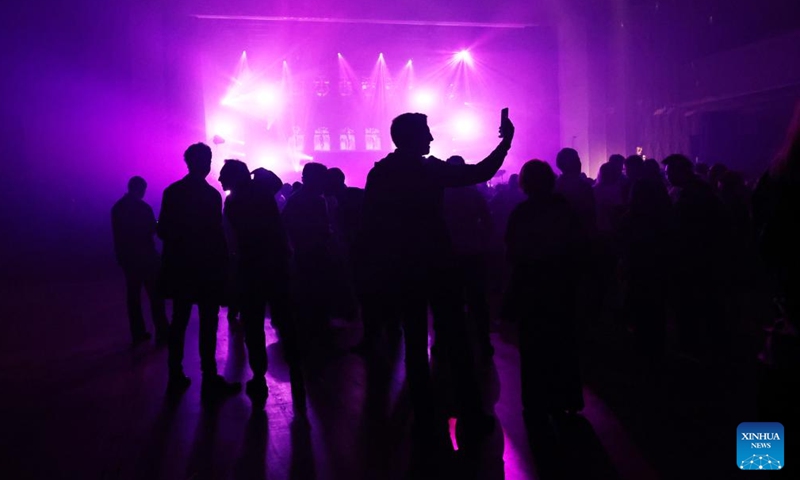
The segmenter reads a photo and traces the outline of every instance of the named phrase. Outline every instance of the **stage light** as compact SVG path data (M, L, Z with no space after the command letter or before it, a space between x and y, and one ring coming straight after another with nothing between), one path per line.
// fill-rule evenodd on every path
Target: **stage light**
M406 67L412 67L413 65L412 61L413 60L409 59L406 65Z
M457 139L462 140L468 140L477 137L481 132L481 127L480 122L476 116L469 112L463 112L455 117L452 122L452 132Z
M341 53L337 53L338 58L341 58L339 59L343 58L343 57Z
M223 117L224 118L215 118L209 122L209 129L212 137L219 137L223 139L229 139L234 136L235 130L235 124L228 119Z
M454 55L454 60L457 62L461 62L465 63L469 65L472 65L473 61L472 57L469 51L467 50L461 50Z
M275 106L279 97L278 93L275 88L271 87L263 87L258 93L256 99L259 105L267 107Z
M411 98L411 106L415 109L422 111L424 110L428 110L434 106L435 106L437 98L435 93L429 90L419 90L413 92Z

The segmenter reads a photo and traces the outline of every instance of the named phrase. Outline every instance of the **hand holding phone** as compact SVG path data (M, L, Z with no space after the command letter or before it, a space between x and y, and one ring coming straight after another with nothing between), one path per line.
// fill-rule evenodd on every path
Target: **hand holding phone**
M513 138L514 132L514 127L509 118L509 108L506 107L501 110L501 122L499 130L499 137L506 139L509 141Z

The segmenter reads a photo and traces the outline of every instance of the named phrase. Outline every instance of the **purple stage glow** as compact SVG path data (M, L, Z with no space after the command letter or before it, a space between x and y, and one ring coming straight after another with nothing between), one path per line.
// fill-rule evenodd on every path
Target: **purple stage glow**
M553 157L558 147L558 104L555 54L544 40L532 48L531 37L551 38L539 30L399 25L307 24L287 21L246 33L223 30L222 41L213 41L204 53L204 89L207 138L221 137L227 141L214 145L214 158L240 158L251 168L267 167L288 183L299 179L299 172L307 161L315 161L344 170L349 185L362 186L373 163L394 149L389 133L390 120L401 113L412 111L426 113L433 137L430 154L442 159L459 154L471 164L484 158L497 144L500 108L509 107L519 132L505 170L516 171L523 161L535 156ZM519 69L520 64L537 66L529 69Z

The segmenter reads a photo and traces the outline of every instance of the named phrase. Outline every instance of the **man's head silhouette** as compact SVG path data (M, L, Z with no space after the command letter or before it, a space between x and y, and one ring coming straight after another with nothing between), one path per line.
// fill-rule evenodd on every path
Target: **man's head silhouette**
M202 143L196 143L188 147L184 154L184 159L191 175L199 176L205 178L210 172L212 152L210 147Z
M638 180L642 177L644 161L642 157L638 155L631 155L625 159L624 164L625 173L628 178L632 181Z
M420 113L404 113L393 120L391 125L390 132L392 140L398 151L414 156L422 156L430 153L430 143L434 140L427 124L427 116Z
M129 194L137 198L141 199L144 197L147 186L146 180L139 176L135 176L130 178L127 185L127 189Z
M693 163L686 156L679 154L673 154L665 158L662 162L666 169L666 173L669 183L676 187L683 188L695 178L694 167Z
M529 196L534 196L538 197L550 194L554 191L556 176L549 164L540 160L530 160L524 164L521 170L519 179L522 190Z
M323 193L326 184L327 176L327 167L322 164L313 162L305 164L302 173L302 181L304 189L308 189L314 193L319 194Z
M572 148L564 148L558 152L556 160L556 165L563 174L580 174L581 170L581 162L577 151Z
M224 164L220 171L219 180L224 190L229 191L233 191L245 184L250 180L250 173L246 164L241 161L233 159L225 160Z
M326 186L325 184L326 195L336 195L346 189L345 179L345 175L341 169L337 167L334 167L327 170L326 175Z

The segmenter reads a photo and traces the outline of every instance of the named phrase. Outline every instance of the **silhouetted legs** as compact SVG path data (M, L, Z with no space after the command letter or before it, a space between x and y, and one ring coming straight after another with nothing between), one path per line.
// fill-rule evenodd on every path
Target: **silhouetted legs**
M574 332L555 324L565 322L564 318L558 318L542 311L540 315L521 319L519 341L523 412L527 420L533 420L538 417L558 414L568 411L576 412L583 409L583 403L578 354Z
M305 410L306 400L305 382L302 367L303 355L301 349L297 322L295 317L290 298L287 280L278 278L271 292L269 300L272 326L277 330L278 336L283 348L285 361L289 367L289 371L292 394L292 401L296 412Z
M200 319L199 347L201 362L201 369L204 377L217 376L217 367L215 358L219 308L218 304L202 303L197 305ZM169 373L171 378L178 378L184 375L182 363L184 355L185 335L191 312L192 302L186 300L174 299L173 304L173 317L169 335Z
M310 255L306 258L299 257L296 262L294 305L297 320L302 327L303 341L317 348L322 347L329 339L329 317L330 305L327 290L331 287L326 283L328 276L328 262Z
M491 344L490 335L491 317L488 299L488 277L487 256L481 254L461 257L461 276L464 287L464 292L468 315L476 326L479 344L483 354L493 355L494 350Z
M249 298L242 301L241 308L241 320L244 328L245 338L245 343L247 348L249 363L254 379L262 378L266 375L268 363L266 348L266 339L264 330L266 311L266 299Z
M392 348L399 341L401 332L400 328L402 323L398 316L399 312L396 303L400 301L395 299L391 295L370 293L360 294L361 315L363 326L363 339L356 348L364 352L373 352L381 347L385 332L389 329Z
M141 300L141 291L144 287L150 302L152 319L156 332L157 339L161 341L166 340L168 325L163 298L157 293L155 275L147 275L132 271L125 271L127 298L127 308L130 325L131 334L134 341L144 338L147 334L143 316Z
M127 308L131 334L134 341L143 337L147 334L143 317L141 301L141 291L143 287L143 281L141 277L126 271L126 274Z
M575 312L575 287L567 272L559 272L559 265L548 267L543 265L524 272L516 277L527 283L515 289L521 297L514 303L518 305L520 366L523 410L526 421L534 421L539 417L571 411L578 412L584 407L577 344Z
M428 356L428 326L427 303L420 291L395 298L396 302L393 306L401 315L404 334L406 375L415 416L415 422L419 425L431 425L434 419L433 405L430 386L430 370ZM383 301L386 306L394 302Z
M480 386L479 386L472 338L464 312L464 292L462 281L459 277L459 268L444 268L433 273L430 284L430 303L434 321L438 323L440 330L436 332L437 338L443 330L447 336L441 352L448 361L452 376L457 410L459 437L477 438L490 432L494 425L494 418L483 412Z
M432 282L431 309L435 324L439 324L439 328L436 332L437 343L440 347L438 336L444 332L446 336L442 353L450 361L458 402L462 404L470 404L478 394L477 381L475 377L474 357L472 353L472 343L470 339L463 308L463 298L459 280L455 274L456 270L438 273L436 281Z
M238 261L234 260L230 262L229 271L229 275L227 287L227 297L228 303L227 312L228 328L234 331L239 331L241 326L240 319L241 310L240 305L240 293L239 291L241 287L237 267Z

